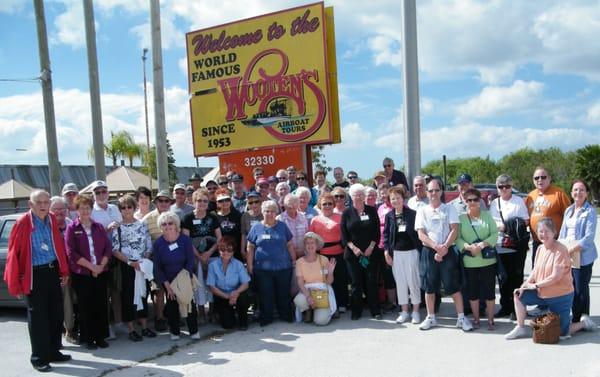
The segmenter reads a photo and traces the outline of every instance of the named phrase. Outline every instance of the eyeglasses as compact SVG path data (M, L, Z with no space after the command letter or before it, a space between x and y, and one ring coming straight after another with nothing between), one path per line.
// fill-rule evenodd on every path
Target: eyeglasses
M285 181L286 179L286 177L275 177L280 181Z
M509 185L498 185L498 187L497 185L498 189L502 190L503 189L509 189L513 186Z
M174 225L174 222L163 222L165 223L161 223L161 227L171 226Z
M157 199L157 202L162 203L171 203L171 200L169 199Z
M422 187L425 185L423 184L417 183L412 186L416 187Z
M466 202L470 203L479 202L479 198L470 198L466 199Z
M390 164L383 164L383 166L384 168L393 166Z
M532 178L536 181L541 180L546 180L547 178L547 176L536 176Z
M348 176L348 179L356 179L359 177L355 176Z
M299 181L303 181L306 180L306 177L300 177L302 176L295 178Z
M429 193L437 193L441 191L440 189L430 189L426 191Z
M121 205L120 210L133 209L134 209L134 207L130 205L125 205L127 206L122 206Z
M223 199L217 200L217 204L218 203L230 202L231 200L230 198L227 198Z
M218 184L222 186L225 185L225 186L229 183L225 181L226 182L221 182Z
M254 177L259 177L263 176L263 173L262 172L258 172L254 174Z
M210 191L216 191L218 187L216 186L210 186L212 187L207 187L207 190Z
M325 202L321 203L321 206L332 206L335 204L332 202Z
M207 199L198 199L196 200L195 201L195 202L200 203L207 203L210 201Z
M345 199L345 195L334 195L334 198L337 199Z
M233 252L233 247L229 245L225 246L219 246L219 251L224 252L234 253Z
M258 204L261 202L259 201L250 201L249 200L248 205L253 205Z
M98 190L93 192L97 195L103 194L107 194L109 192L106 190Z

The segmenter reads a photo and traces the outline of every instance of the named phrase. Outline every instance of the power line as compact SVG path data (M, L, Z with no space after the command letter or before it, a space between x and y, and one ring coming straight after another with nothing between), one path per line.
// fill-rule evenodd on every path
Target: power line
M41 79L41 77L34 77L36 78L32 78L14 79L0 78L0 82L39 82Z

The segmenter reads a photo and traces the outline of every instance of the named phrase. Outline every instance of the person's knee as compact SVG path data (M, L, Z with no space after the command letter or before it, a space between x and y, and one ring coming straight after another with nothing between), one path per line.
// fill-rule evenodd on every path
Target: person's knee
M309 309L309 305L307 299L303 293L299 293L295 296L294 301L294 303L298 309L302 312L303 312Z
M331 318L329 309L315 309L313 313L313 322L317 325L322 326L327 325L330 321Z

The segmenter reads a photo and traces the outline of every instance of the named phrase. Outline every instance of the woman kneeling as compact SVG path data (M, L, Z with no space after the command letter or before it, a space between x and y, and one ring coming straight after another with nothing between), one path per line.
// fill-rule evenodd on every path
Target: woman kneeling
M296 277L300 291L294 299L295 306L302 314L304 322L313 322L318 325L327 325L337 309L333 292L331 285L334 279L334 271L337 261L333 258L329 260L324 256L316 254L323 246L323 241L321 237L313 232L309 232L304 235L303 240L305 256L296 261ZM315 297L310 293L315 291Z

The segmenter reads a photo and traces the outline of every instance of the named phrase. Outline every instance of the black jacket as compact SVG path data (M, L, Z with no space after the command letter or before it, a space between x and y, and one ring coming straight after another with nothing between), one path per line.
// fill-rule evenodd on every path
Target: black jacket
M395 239L397 232L397 227L394 208L386 214L384 228L384 249L391 253L389 254L393 257L392 251L394 250ZM415 229L415 224L416 212L413 210L405 206L403 210L404 218L406 222L406 231L415 244L417 250L421 250L422 244Z

